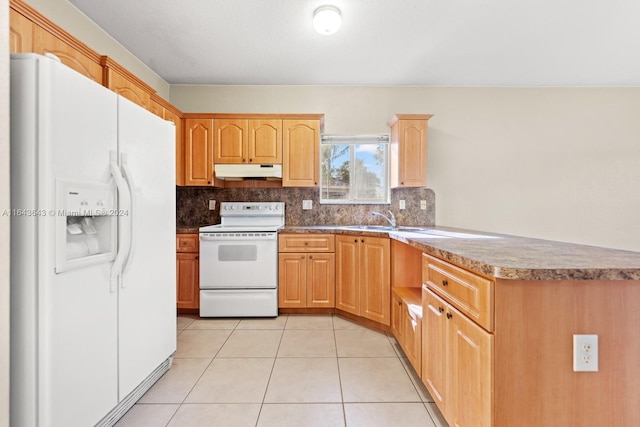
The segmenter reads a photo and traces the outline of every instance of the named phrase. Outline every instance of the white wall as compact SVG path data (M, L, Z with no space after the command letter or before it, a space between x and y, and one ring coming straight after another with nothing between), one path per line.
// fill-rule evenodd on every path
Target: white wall
M428 184L436 193L436 224L640 251L640 88L448 88L402 87L236 86L187 86L171 85L170 101L184 112L325 113L325 133L348 133L387 132L386 122L395 113L432 113L429 130Z
M9 267L10 263L9 246L9 216L0 216L0 379L0 427L9 427L9 363ZM0 34L4 35L0 37L0 211L9 206L9 73L9 48L8 39L9 29L8 0L0 0Z
M23 0L28 4L59 26L81 41L99 54L109 56L157 91L161 97L168 99L169 85L155 73L81 12L67 0Z

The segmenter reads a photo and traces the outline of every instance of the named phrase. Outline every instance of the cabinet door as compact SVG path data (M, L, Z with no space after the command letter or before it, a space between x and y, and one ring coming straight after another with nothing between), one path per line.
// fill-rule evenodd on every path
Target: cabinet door
M33 51L33 40L34 26L33 22L21 14L10 8L10 32L9 36L10 52L14 53L31 52Z
M231 164L248 162L247 149L247 128L248 124L246 119L214 119L214 163Z
M424 120L399 120L399 134L398 159L399 157L398 173L400 186L405 187L421 187L426 186L427 146L427 122Z
M449 308L447 312L448 346L447 353L450 358L451 374L449 378L452 383L448 391L451 397L448 401L451 425L465 427L487 427L492 426L493 358L492 350L493 346L493 336L486 332L455 309Z
M307 294L306 307L335 307L335 254L331 253L312 253L308 255L307 268Z
M360 312L363 317L373 320L388 326L390 326L390 240L387 238L361 237L360 274L361 293L360 297L361 305Z
M357 237L353 236L335 236L336 252L336 308L356 315L360 315L360 299L359 276L360 272L359 267L359 241Z
M283 120L283 176L282 183L283 187L313 187L318 185L319 171L319 156L320 124L320 120Z
M247 148L248 154L248 160L250 163L263 164L278 164L282 163L282 120L278 119L267 119L263 120L255 119L250 119L248 122L248 144Z
M306 289L307 275L306 271L307 265L306 255L301 253L279 253L278 276L279 276L278 287L279 308L306 307Z
M149 106L149 111L161 118L164 118L164 107L152 99Z
M177 309L199 309L199 257L197 253L177 253L176 263L177 281Z
M422 318L415 313L413 313L409 303L406 302L402 304L402 325L403 349L408 359L418 375L421 375L422 351Z
M398 297L395 293L392 293L391 308L391 326L392 332L398 342L401 346L404 339L403 334L404 325L403 318L403 304L402 299Z
M178 115L168 110L164 109L164 119L174 123L176 132L175 141L176 170L176 185L183 186L185 177L184 170L185 159L184 158L184 150L183 137L182 120Z
M106 80L105 85L111 90L117 93L127 99L148 110L151 108L151 98L150 93L140 87L116 71L112 68L107 68L105 75L106 75Z
M446 373L445 357L446 351L446 326L445 319L446 303L423 285L422 296L423 313L422 336L422 373L421 377L427 389L442 413L449 419L447 415L447 406Z
M97 82L103 85L103 70L100 63L88 57L71 46L39 26L35 24L34 31L34 52L40 54L51 53L57 56L64 64Z
M185 167L185 185L202 186L210 186L213 182L213 140L212 135L213 123L213 119L186 119L184 123L185 125L184 141Z

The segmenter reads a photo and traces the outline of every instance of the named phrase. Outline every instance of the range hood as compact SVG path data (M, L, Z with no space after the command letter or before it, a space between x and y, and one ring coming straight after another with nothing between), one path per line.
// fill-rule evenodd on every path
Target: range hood
M233 180L248 179L255 179L259 178L264 179L282 179L282 164L214 164L215 177L219 179Z

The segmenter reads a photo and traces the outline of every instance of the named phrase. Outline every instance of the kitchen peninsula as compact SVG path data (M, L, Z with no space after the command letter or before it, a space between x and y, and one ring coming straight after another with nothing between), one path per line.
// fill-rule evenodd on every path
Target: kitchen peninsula
M512 236L438 227L424 227L425 232L359 231L354 227L286 227L280 233L332 233L336 235L389 237L392 242L390 255L392 290L410 288L409 296L421 293L422 317L420 324L422 335L420 366L414 366L450 425L497 426L529 425L562 426L606 425L637 425L640 421L640 410L634 402L640 390L640 369L636 355L640 353L637 331L640 326L640 253ZM598 335L598 372L573 372L573 337L574 333ZM395 277L413 277L413 283L396 283ZM403 271L399 272L393 263L401 263Z

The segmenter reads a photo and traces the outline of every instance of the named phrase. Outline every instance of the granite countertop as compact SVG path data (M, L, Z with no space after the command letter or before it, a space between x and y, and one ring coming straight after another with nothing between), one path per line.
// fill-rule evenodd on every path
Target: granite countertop
M424 252L481 274L501 279L520 280L640 280L640 252L635 252L515 236L444 227L421 227L420 231L436 233L431 235L418 232L373 231L352 229L341 226L297 227L287 226L279 231L290 233L319 233L352 234L390 237L408 244Z
M183 226L177 226L176 229L176 233L179 234L188 234L199 233L199 228L201 227Z

